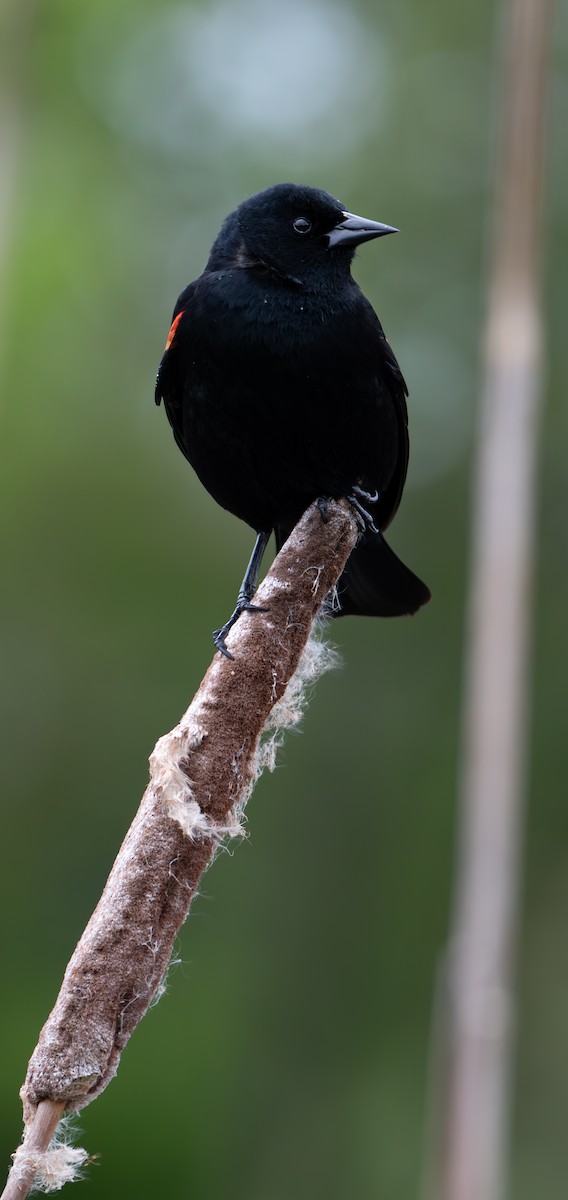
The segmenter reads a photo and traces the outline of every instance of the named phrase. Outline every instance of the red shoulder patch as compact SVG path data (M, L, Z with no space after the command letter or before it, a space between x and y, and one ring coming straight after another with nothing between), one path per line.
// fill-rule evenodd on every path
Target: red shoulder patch
M185 310L182 310L175 318L172 323L166 340L165 351L168 351L171 347L175 338L177 328Z

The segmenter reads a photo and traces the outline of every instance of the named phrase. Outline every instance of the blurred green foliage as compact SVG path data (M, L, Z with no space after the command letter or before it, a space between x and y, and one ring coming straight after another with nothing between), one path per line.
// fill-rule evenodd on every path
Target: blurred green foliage
M73 946L91 912L146 781L148 752L184 709L212 655L210 632L228 615L251 543L251 532L217 508L193 478L152 399L154 377L176 295L200 271L222 217L246 194L286 177L326 187L354 210L399 225L404 235L363 249L355 273L380 314L409 381L413 446L409 485L391 537L393 545L432 586L432 606L410 622L339 622L330 632L342 649L343 667L319 684L301 735L290 737L275 775L262 780L248 808L250 841L216 860L182 935L168 993L127 1047L117 1080L81 1118L82 1143L102 1157L81 1188L92 1197L197 1196L240 1199L417 1197L423 1148L432 996L446 936L451 889L467 551L471 434L477 393L491 153L496 11L490 2L337 5L330 0L184 3L6 0L1 22L4 206L0 208L2 380L2 771L3 777L1 1162L5 1164L21 1133L17 1087ZM554 49L546 296L549 334L546 419L541 462L532 762L522 945L511 1196L563 1198L568 1167L564 1115L568 1106L568 961L565 944L568 880L565 663L568 639L566 338L560 298L566 275L568 170L562 154L568 36L566 12L559 14Z

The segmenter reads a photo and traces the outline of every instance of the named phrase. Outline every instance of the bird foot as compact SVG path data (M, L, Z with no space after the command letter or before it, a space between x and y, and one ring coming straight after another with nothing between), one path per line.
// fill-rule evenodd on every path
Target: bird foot
M354 485L347 499L355 511L356 518L361 526L363 532L369 531L375 533L380 533L375 525L373 516L363 504L373 504L377 502L379 498L378 490L371 493L368 492L358 485Z
M365 503L372 504L376 503L379 499L380 494L378 490L375 490L371 493L362 488L360 485L357 484L352 486L352 493Z
M233 661L234 657L226 645L226 637L243 612L257 612L264 613L270 610L266 607L252 604L248 599L239 596L236 608L227 622L219 629L213 632L213 641L216 649L229 659Z

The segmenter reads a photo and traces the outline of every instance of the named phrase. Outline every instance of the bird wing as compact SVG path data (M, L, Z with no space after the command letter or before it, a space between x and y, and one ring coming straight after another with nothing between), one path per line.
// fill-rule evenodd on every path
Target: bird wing
M182 377L179 369L180 348L187 343L187 338L190 321L188 311L195 287L193 282L181 294L175 306L164 350L157 373L155 389L155 403L159 406L163 398L165 410L177 444L186 458L188 457L183 434L183 411L182 406L183 396Z
M398 432L398 453L396 465L388 485L382 492L375 517L380 529L386 529L394 517L399 506L405 482L408 467L409 453L408 413L406 400L408 389L395 355L381 328L379 337L380 355L380 376L392 400Z

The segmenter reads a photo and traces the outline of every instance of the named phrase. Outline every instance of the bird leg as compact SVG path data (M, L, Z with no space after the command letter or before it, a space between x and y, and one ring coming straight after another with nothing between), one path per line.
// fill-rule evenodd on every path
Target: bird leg
M256 589L260 566L271 532L260 531L257 536L254 548L242 583L238 594L236 607L227 622L212 634L215 647L226 657L232 660L233 656L226 646L226 636L243 611L259 612L267 612L267 608L251 604L251 599Z
M375 490L373 493L369 493L359 485L355 484L352 488L351 492L347 497L348 501L354 509L356 514L362 523L363 531L369 531L375 533L379 532L374 523L373 516L363 504L373 504L377 502L379 498L379 492Z

